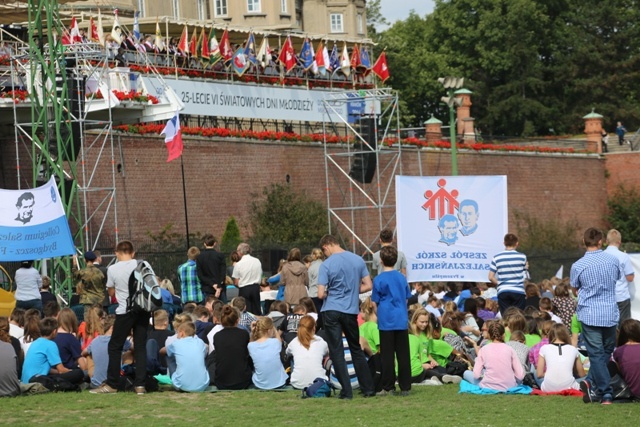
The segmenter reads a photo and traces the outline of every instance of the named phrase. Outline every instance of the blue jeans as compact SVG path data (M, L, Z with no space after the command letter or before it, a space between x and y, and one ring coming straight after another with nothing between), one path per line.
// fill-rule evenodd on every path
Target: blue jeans
M16 308L20 308L26 310L33 308L39 310L41 314L43 311L42 299L34 299L32 300L27 300L19 301L21 300L16 300Z
M594 384L599 396L603 396L607 394L612 395L612 390L610 383L611 377L607 367L609 361L615 347L616 333L616 326L604 327L591 326L584 324L582 326L582 335L584 339L590 362L590 368L587 378Z
M340 393L341 397L348 398L352 397L352 389L349 375L344 355L344 349L342 341L343 332L348 344L362 394L369 395L375 393L373 382L366 358L361 348L359 341L359 330L357 322L357 315L353 314L348 314L336 311L326 311L322 313L323 315L323 320L330 356L332 361L336 376L341 385L342 389Z

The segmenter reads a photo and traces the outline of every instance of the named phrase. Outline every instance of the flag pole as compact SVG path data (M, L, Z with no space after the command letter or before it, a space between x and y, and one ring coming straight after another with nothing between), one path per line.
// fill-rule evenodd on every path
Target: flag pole
M185 176L184 172L183 155L180 156L181 166L182 184L183 194L183 198L185 217L186 239L187 247L187 251L191 247L190 242L189 224L188 217L187 201L186 192Z

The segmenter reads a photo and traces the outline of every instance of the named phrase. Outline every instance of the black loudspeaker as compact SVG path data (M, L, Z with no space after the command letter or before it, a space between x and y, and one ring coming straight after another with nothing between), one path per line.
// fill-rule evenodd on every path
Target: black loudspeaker
M84 114L85 97L86 89L86 76L79 77L71 76L67 78L67 88L70 113L77 120L71 120L71 134L74 157L77 160L80 150L82 133L81 124L81 119ZM50 153L56 157L58 157L55 127L50 132L49 147ZM60 99L62 93L62 78L59 74L56 78L56 91ZM60 134L62 139L65 140L69 137L67 126L61 124Z
M360 128L360 136L372 147L370 148L359 140L354 146L355 153L349 174L354 180L363 183L371 183L374 177L377 165L375 129L375 118L361 118L359 122Z

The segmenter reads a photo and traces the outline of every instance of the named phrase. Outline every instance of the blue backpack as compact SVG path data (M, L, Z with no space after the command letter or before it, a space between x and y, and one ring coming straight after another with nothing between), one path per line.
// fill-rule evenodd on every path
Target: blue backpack
M318 398L331 397L332 393L332 389L335 393L335 388L330 382L325 379L321 378L316 378L310 386L303 388L302 394L302 398Z

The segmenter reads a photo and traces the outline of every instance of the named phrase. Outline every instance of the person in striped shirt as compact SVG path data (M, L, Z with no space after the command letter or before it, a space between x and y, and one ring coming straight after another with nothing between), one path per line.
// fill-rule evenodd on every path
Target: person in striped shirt
M504 236L504 242L505 250L495 255L492 260L488 277L489 281L497 286L499 310L502 316L508 307L515 306L524 311L526 298L524 287L524 283L528 266L526 255L515 250L519 245L518 237L514 234L509 233Z

